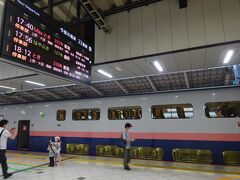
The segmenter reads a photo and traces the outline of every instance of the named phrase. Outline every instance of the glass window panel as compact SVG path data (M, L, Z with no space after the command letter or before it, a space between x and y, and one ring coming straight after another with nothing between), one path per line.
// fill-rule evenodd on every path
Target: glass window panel
M228 102L214 102L206 103L204 107L205 111L205 113L206 117L211 118L231 118L240 117L240 101L230 101Z
M108 116L109 120L137 120L141 119L142 115L142 108L139 106L131 106L127 107L112 107L108 109Z
M152 109L152 118L155 119L188 119L193 117L193 106L190 104L170 104L168 105L156 105L152 106L151 111Z
M66 117L66 110L57 110L57 116L56 114L57 118L56 116L57 121L65 121Z
M100 118L100 109L74 109L72 112L72 118L74 121L89 120L99 120Z

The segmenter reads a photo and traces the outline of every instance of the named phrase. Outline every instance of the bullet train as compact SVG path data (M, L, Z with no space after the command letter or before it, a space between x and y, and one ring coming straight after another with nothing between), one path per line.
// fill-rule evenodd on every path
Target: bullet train
M143 147L158 147L162 148L164 155L163 160L169 161L173 161L173 149L196 149L209 150L212 154L214 164L224 164L223 151L240 151L240 87L232 88L212 89L171 92L139 95L85 99L60 101L36 103L12 105L0 106L0 113L1 117L9 120L9 127L17 127L20 120L30 120L30 133L28 150L35 151L46 151L47 144L52 137L56 136L60 136L62 141L62 153L66 152L66 144L89 144L89 155L93 156L96 155L96 145L114 145L124 128L125 123L128 122L132 124L131 137L135 139L132 146ZM17 144L18 140L12 141L9 140L8 149L18 149Z

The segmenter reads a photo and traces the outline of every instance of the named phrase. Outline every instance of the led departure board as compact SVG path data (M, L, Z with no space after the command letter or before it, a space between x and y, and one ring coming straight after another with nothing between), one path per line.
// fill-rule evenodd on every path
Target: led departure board
M93 62L93 51L92 47L65 28L61 27L56 21L31 4L29 4L27 0L14 0L10 1L7 1L5 9L5 17L2 42L1 57L8 60L32 69L69 79L77 81L90 82L91 78L91 65Z

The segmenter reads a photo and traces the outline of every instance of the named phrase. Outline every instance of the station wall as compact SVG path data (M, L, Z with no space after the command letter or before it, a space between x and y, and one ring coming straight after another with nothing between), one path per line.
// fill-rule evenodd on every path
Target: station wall
M237 40L240 39L240 0L188 0L188 7L184 9L179 9L178 0L163 0L156 3L134 9L128 12L127 11L112 15L105 18L107 24L111 27L112 31L110 34L106 34L96 26L95 29L95 63L97 64L122 59L147 55L182 49L213 44Z

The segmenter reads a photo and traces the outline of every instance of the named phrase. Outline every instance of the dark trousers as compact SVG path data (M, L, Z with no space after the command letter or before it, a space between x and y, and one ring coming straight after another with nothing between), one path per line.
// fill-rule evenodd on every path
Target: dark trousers
M49 166L54 167L54 157L49 157L50 161Z
M130 164L131 158L130 149L124 149L124 160L123 164L125 168L128 167L129 162Z
M7 174L8 168L6 154L6 150L0 150L0 161L1 163L3 176L6 177L8 173Z

